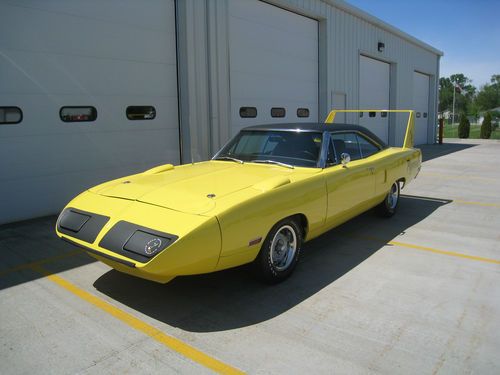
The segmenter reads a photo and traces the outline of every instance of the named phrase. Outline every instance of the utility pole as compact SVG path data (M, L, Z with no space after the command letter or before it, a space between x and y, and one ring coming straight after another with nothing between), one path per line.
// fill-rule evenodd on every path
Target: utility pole
M456 89L456 85L457 84L453 83L453 99L452 116L452 125L454 124L455 116L455 101Z

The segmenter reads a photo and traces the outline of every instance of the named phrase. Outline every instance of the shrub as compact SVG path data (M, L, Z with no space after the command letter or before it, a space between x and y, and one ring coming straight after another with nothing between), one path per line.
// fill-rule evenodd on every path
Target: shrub
M480 138L485 139L489 139L491 135L492 131L492 117L490 113L488 111L485 116L480 129Z
M460 120L458 128L458 134L459 138L469 138L470 130L470 123L465 113L461 113Z

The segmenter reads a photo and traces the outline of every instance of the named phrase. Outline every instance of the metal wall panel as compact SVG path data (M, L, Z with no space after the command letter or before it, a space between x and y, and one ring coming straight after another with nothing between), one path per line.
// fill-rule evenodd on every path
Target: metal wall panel
M52 213L77 192L96 182L143 169L154 164L179 161L178 124L180 119L182 143L182 162L207 159L228 140L233 131L231 115L231 77L230 0L178 0L175 8L173 0L154 0L143 3L131 0L48 1L21 0L0 4L0 100L3 105L18 105L23 108L25 118L21 124L0 127L0 222ZM336 103L346 108L360 108L360 56L364 55L390 64L390 108L413 108L414 71L422 72L429 77L429 107L427 141L435 140L435 124L437 120L437 90L440 52L431 47L340 0L266 0L271 4L317 21L317 46L318 104L318 120L322 120ZM98 110L97 122L85 124L66 124L59 121L58 110L62 105L94 105ZM125 106L135 104L150 104L157 108L157 120L139 124L125 119ZM392 144L401 144L404 136L406 117L390 116L388 137ZM345 122L359 123L359 116L345 115ZM383 53L377 50L378 41L386 44ZM288 42L293 46L296 37L291 33ZM174 8L178 12L175 25Z
M179 162L178 110L175 23L175 5L173 0L148 2L148 6L135 1L36 1L0 2L0 104L19 106L23 111L25 119L18 125L0 125L0 223L56 213L71 198L92 185L121 176L138 172L159 164ZM97 110L97 118L95 122L65 123L58 117L61 106L94 106ZM129 121L125 114L126 107L131 105L153 105L156 109L156 118L152 120Z
M437 89L440 52L429 46L342 1L332 0L266 0L266 3L318 20L318 43L319 107L318 120L323 120L334 104L336 93L343 93L345 108L358 109L360 104L359 79L359 68L360 54L390 63L390 109L411 109L413 104L413 71L419 71L430 76L428 140L432 142L437 118ZM195 161L211 156L232 134L231 102L230 55L230 0L207 0L201 4L198 0L185 0L179 4L186 3L189 10L184 21L187 26L186 35L190 35L193 41L187 51L185 63L189 66L199 65L199 69L193 69L196 79L191 79L189 83L181 82L181 93L183 89L196 99L180 105L189 106L182 128L189 132L189 140L197 145L192 148L196 154ZM391 144L401 145L405 134L407 115L390 115L389 120L389 140ZM345 121L359 124L359 116L348 114ZM378 42L383 42L385 46L383 53L377 50ZM293 43L293 34L289 41Z

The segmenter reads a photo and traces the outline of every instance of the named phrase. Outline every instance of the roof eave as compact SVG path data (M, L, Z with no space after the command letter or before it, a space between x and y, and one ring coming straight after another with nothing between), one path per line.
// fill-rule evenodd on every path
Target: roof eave
M443 56L444 55L443 51L439 50L420 40L399 29L364 11L342 0L323 0L333 6L342 10L354 16L362 19L373 25L398 36L407 41L415 45L433 53L439 56Z

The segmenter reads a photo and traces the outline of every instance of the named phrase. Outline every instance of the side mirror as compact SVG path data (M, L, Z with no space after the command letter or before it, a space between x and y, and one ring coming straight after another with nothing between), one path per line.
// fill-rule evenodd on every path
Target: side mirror
M339 156L341 157L341 162L343 166L347 166L345 165L351 161L350 155L347 153L343 153Z

